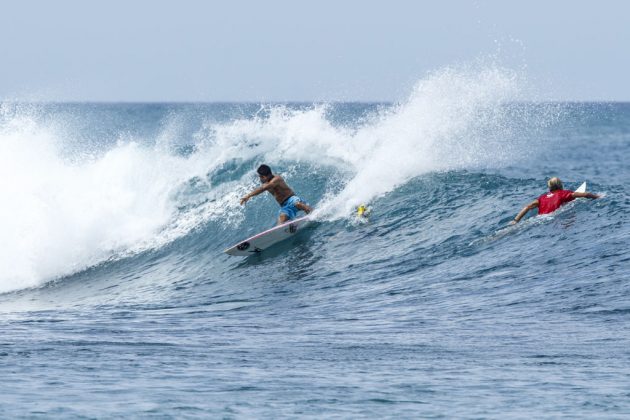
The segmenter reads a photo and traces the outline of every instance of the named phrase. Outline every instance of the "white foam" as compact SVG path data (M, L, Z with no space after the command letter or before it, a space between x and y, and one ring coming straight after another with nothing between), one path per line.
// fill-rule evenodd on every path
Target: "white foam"
M143 147L133 142L121 143L99 157L78 163L63 156L60 138L57 133L27 117L14 117L0 128L0 194L3 198L0 208L0 229L3 239L0 245L0 292L40 285L44 281L83 269L111 257L140 243L148 242L172 220L176 204L171 199L172 192L182 182L199 172L204 173L203 168L188 160Z

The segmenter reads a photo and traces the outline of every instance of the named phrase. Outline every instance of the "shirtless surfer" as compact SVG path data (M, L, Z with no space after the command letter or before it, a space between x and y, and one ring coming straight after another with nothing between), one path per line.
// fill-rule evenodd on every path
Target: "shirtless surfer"
M599 195L586 192L575 192L563 189L563 185L560 179L556 177L554 177L548 180L549 193L543 194L529 204L525 206L509 224L512 225L518 223L525 215L528 211L538 207L538 215L547 214L557 210L560 206L577 198L583 198L596 199L600 197Z
M313 210L311 207L294 193L281 176L273 174L269 166L263 164L257 170L258 175L262 185L241 198L240 203L242 206L252 197L267 191L271 193L281 207L278 219L278 225L295 218L299 210L309 213Z

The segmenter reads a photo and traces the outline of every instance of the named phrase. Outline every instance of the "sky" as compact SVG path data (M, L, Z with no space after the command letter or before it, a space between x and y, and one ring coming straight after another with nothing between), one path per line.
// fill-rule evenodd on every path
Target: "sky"
M417 81L442 68L483 60L496 60L503 66L524 72L528 80L551 99L582 101L630 101L630 2L606 0L597 1L537 0L520 1L478 0L461 1L283 0L249 1L79 0L0 0L0 100L26 100L135 102L164 101L186 102L199 101L394 101L404 96Z

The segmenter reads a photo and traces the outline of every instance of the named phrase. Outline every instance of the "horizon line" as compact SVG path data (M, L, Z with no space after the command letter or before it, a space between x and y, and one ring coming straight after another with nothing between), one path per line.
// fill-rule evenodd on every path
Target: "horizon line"
M302 105L313 104L321 105L326 104L399 104L406 101L379 100L333 100L329 101L321 100L282 100L263 101L245 100L241 101L231 100L203 101L181 100L149 100L145 101L139 100L22 100L0 99L0 103L48 104L101 104L105 105L124 104L132 105L137 104L171 104L175 105L212 104L256 105L267 104L275 105L288 104ZM552 103L585 104L630 104L630 100L560 100L552 99L550 100L523 100L507 101L504 103Z

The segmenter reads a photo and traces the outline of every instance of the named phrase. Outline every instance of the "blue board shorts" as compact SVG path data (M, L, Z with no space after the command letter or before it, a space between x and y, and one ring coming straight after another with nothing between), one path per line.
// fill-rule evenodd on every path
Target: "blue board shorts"
M281 205L281 208L278 215L286 214L290 220L295 218L297 214L300 210L296 206L296 204L301 202L307 204L297 196L293 195L285 200Z

